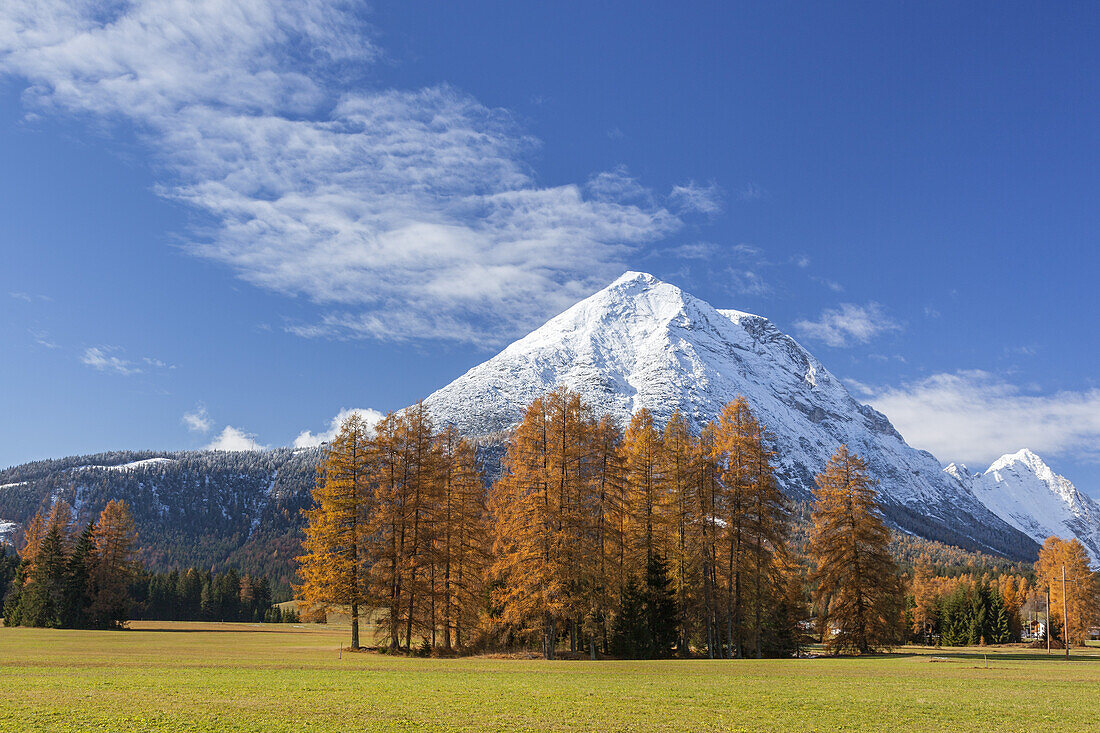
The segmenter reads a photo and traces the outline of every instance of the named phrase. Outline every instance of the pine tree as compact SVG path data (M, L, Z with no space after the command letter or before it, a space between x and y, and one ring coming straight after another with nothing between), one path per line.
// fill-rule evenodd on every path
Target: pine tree
M619 657L630 658L638 658L644 656L649 646L644 592L635 575L631 574L626 581L610 632L609 642L612 653Z
M51 523L38 547L28 579L21 596L21 608L19 614L22 624L27 626L60 628L62 624L62 611L65 588L65 566L66 560L63 550L62 533L58 525Z
M67 562L64 590L61 613L63 624L66 628L85 628L89 623L89 612L92 575L96 562L94 538L95 523L90 521L79 537Z
M348 607L351 615L351 649L359 649L359 610L370 607L371 601L364 571L364 546L367 539L372 499L369 481L367 439L367 427L356 412L344 422L328 449L312 494L314 507L303 512L307 520L303 545L304 555L298 558L301 585L294 587L297 596L307 608ZM203 603L210 608L215 602L211 598Z
M645 656L652 658L665 658L671 656L677 641L679 622L675 597L668 574L667 564L660 555L655 555L647 562L645 591L646 651Z
M888 549L890 533L881 516L872 480L867 473L865 463L842 444L822 474L818 474L809 553L816 565L812 578L815 588L814 599L827 648L834 651L854 651L866 653L898 643L902 635L902 592L897 569Z
M989 615L991 619L989 643L996 644L1005 644L1012 641L1012 633L1009 621L1009 614L1000 594L995 588L990 595L990 606Z

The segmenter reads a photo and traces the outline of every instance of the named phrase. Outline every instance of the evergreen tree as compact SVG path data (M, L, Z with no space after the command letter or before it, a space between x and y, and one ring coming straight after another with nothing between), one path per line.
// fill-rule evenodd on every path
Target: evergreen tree
M610 631L610 645L612 653L619 657L630 658L639 658L645 655L651 645L647 627L646 608L644 592L635 575L630 574L625 583L618 608Z
M63 625L67 628L83 628L89 625L89 608L91 604L91 589L92 571L95 564L94 523L90 522L81 533L67 562L64 592L61 613Z
M990 609L989 614L991 619L989 643L1002 644L1010 643L1013 637L1007 609L999 592L993 589L990 598Z
M660 555L653 555L647 564L646 573L646 584L644 592L645 624L645 656L652 658L665 658L671 656L677 642L679 623L678 614L674 592L668 575L667 564Z
M21 595L21 608L18 614L23 625L41 627L51 627L58 628L62 626L62 614L65 589L65 573L66 559L63 552L61 528L53 524L46 532L38 548L29 577Z

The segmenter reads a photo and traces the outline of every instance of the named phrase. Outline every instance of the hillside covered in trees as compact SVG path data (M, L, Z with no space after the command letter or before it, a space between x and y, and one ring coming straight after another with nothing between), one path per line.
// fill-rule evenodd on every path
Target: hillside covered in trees
M140 527L139 560L153 572L192 567L223 571L233 567L240 573L270 578L276 595L287 597L300 542L301 510L308 506L309 492L316 479L316 467L321 455L320 449L277 449L264 451L116 452L31 463L0 471L0 517L19 526L6 538L11 545L22 547L22 530L39 510L48 512L55 501L68 502L80 523L95 517L111 499L124 500L131 508L136 525Z

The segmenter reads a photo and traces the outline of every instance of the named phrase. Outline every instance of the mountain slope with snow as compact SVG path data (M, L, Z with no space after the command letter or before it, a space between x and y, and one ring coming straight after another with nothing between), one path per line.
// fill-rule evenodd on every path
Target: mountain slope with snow
M945 471L963 481L988 509L1039 543L1053 535L1064 539L1077 538L1086 547L1094 564L1100 566L1100 504L1078 491L1070 481L1055 472L1038 456L1029 450L1024 449L1012 454L1007 454L996 460L983 474L970 474L964 466L949 465Z
M438 424L452 423L465 435L498 442L517 423L530 400L561 384L578 392L585 400L625 425L633 412L645 406L663 423L677 408L697 429L717 415L723 405L742 394L774 437L778 472L785 491L794 498L808 499L815 478L841 442L863 457L877 480L890 519L906 531L974 549L989 550L1015 557L1034 557L1035 543L989 511L958 481L943 472L933 455L909 447L883 414L854 400L842 384L812 355L765 318L733 310L720 310L646 273L628 272L603 290L577 304L427 398L426 403Z

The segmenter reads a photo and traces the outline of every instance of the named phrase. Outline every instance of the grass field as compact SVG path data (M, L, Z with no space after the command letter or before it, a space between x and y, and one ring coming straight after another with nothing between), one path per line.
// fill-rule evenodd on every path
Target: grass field
M1100 731L1100 649L1080 650L1073 661L1017 649L913 650L876 658L743 661L582 662L498 659L406 659L374 654L337 653L347 631L333 627L229 624L135 623L133 630L117 632L57 631L0 627L0 731L511 731L515 730L598 731L823 731L846 730L939 731Z

